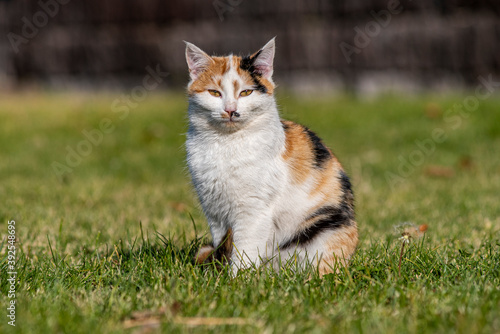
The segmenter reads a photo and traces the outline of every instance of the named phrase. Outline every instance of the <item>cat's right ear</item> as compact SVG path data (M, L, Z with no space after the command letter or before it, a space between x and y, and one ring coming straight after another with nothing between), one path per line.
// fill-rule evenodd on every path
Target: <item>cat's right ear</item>
M275 36L260 50L252 56L253 60L254 71L261 75L266 79L270 80L273 73L273 64L275 52Z
M193 44L185 41L186 45L186 60L188 65L190 76L192 80L196 80L203 71L213 62L212 58L199 48Z

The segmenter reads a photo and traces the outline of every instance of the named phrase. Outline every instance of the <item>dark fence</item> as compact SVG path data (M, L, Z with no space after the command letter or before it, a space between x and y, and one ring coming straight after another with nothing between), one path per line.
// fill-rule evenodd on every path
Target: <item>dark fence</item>
M181 87L187 80L183 40L193 42L209 53L224 54L231 52L244 54L255 51L272 37L277 36L276 74L281 80L281 85L307 85L367 90L386 85L412 88L474 85L479 75L500 75L500 0L416 0L410 1L384 0L207 0L168 1L164 0L42 0L38 1L18 0L0 1L0 87L16 87L35 83L61 88L68 86L122 88L134 85L147 73L145 68L158 66L169 73L166 87Z

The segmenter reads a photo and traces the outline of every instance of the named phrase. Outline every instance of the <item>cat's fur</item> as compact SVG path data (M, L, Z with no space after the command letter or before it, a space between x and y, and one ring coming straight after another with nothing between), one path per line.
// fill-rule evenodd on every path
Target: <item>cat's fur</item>
M250 56L242 58L237 56L211 57L192 44L187 43L186 56L191 79L187 88L189 99L189 128L186 142L188 167L211 231L214 245L202 247L195 258L199 264L216 260L229 262L235 272L243 268L269 263L276 268L290 260L302 267L311 264L317 267L321 275L335 271L339 264L345 266L355 250L358 240L357 226L354 217L353 195L350 182L338 160L316 135L306 127L280 119L273 93L275 86L272 80L275 43L273 38L261 50Z

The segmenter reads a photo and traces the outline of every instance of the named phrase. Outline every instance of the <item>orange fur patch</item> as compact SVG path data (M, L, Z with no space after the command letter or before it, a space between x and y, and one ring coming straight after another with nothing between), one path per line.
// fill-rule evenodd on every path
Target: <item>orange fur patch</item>
M254 82L250 73L240 68L242 58L237 56L229 56L227 57L210 57L213 61L188 88L188 94L200 93L210 88L221 89L221 80L223 75L228 71L232 65L247 86L253 86ZM258 80L267 90L267 94L272 95L274 92L274 84L265 78L259 77ZM239 91L239 83L235 82L235 91ZM236 86L238 83L238 89ZM234 97L238 99L238 96Z
M286 160L291 171L292 177L294 183L303 183L312 172L312 159L314 158L310 143L307 135L303 130L302 126L290 121L281 121L286 126L285 135L286 133L285 145L286 149L283 155L285 162Z
M325 200L332 199L332 191L336 194L334 202L340 201L341 191L341 187L337 177L342 169L341 165L333 154L331 154L331 159L325 161L322 169L314 168L315 161L314 148L309 136L307 135L303 126L290 121L282 121L286 128L285 132L286 136L285 144L286 149L282 156L288 163L293 178L293 182L297 183L301 183L305 181L307 177L312 176L316 185L309 195L314 196L321 192L325 194Z
M343 194L343 189L338 177L342 169L340 164L335 158L328 161L326 165L324 170L317 170L315 174L316 178L315 182L316 186L309 192L310 197L315 196L319 194L324 198L325 202L331 202L336 203L340 202Z
M358 232L355 222L354 225L345 227L335 232L331 237L329 244L326 245L326 249L320 262L318 268L319 274L322 276L340 270L340 266L347 267L350 259L356 249L358 242Z
M275 86L268 80L264 78L260 78L259 80L262 85L267 88L267 94L272 95L274 92L274 88Z
M297 183L304 183L308 178L312 178L314 185L309 194L310 197L320 196L323 200L318 207L325 206L329 204L335 205L340 202L343 194L342 186L339 180L339 176L342 171L342 166L336 157L331 152L331 158L325 161L321 169L314 167L315 161L314 146L306 132L304 126L288 121L282 121L286 129L286 138L285 142L286 148L283 157L288 164L292 177L292 182Z
M188 94L200 93L206 90L210 87L218 87L220 90L221 80L222 76L230 69L229 58L227 57L210 57L213 61L188 88Z
M234 92L236 100L239 97L238 93L239 94L240 85L238 81L236 79L233 83L234 87Z

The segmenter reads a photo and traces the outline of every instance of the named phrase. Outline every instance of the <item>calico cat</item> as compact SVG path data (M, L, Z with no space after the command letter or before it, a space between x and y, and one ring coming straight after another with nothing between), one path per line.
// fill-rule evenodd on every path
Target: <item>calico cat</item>
M186 42L186 57L191 79L187 88L189 103L189 127L186 144L188 169L210 228L213 244L201 248L196 257L196 263L205 263L217 260L230 263L233 273L241 269L267 264L277 269L291 260L301 268L315 265L320 275L335 272L341 264L345 266L357 247L358 235L354 214L353 195L350 182L339 161L314 132L301 125L280 119L274 96L275 86L272 79L275 42L274 38L255 54L243 58L238 56L211 57L194 45Z

